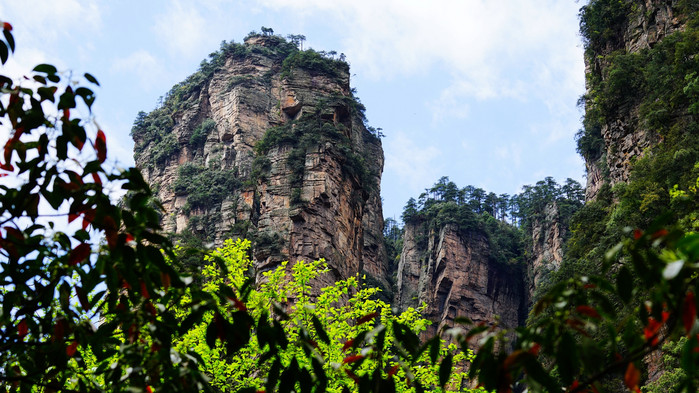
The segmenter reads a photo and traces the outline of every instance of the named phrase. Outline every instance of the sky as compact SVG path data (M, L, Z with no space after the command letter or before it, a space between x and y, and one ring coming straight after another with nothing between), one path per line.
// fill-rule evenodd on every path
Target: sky
M385 217L399 218L406 201L432 186L440 177L447 176L459 186L473 185L499 194L520 192L522 187L552 175L560 184L568 177L584 183L584 163L575 150L575 134L581 126L582 113L576 103L585 90L582 41L578 31L578 10L584 3L573 0L277 0L149 0L89 1L77 0L0 0L0 20L11 22L18 48L2 72L6 75L26 75L38 63L54 64L67 76L89 72L100 81L92 114L107 135L110 157L121 167L133 166L133 143L128 133L138 112L152 110L170 88L197 70L199 63L225 41L241 42L248 33L265 25L281 35L305 34L304 48L344 53L351 66L351 83L365 107L370 126L382 129L385 160L382 184Z

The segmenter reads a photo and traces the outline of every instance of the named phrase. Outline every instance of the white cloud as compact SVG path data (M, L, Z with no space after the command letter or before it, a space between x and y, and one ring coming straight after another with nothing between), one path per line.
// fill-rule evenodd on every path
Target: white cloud
M427 108L432 115L433 123L438 123L448 118L452 118L463 119L467 118L470 112L470 107L467 102L463 98L461 92L451 88L447 88L441 92L438 98L430 102L426 103Z
M155 18L154 32L171 52L178 55L191 56L199 52L198 50L204 43L208 41L207 32L207 22L201 15L196 7L196 3L176 1L172 1L168 6L164 13Z
M343 37L343 50L353 64L353 72L375 79L390 79L397 76L409 76L431 71L435 68L449 70L451 82L437 100L427 103L437 120L447 115L462 119L467 113L462 103L469 99L484 100L500 98L513 98L526 101L531 96L552 102L552 111L562 102L567 102L578 94L583 85L582 51L578 46L577 24L578 2L551 0L509 0L498 2L487 0L438 0L432 1L376 0L297 0L293 2L282 0L262 0L262 4L273 10L285 9L290 12L290 17L324 19Z
M399 183L404 184L414 192L418 191L426 184L430 184L437 178L440 169L434 164L442 154L440 150L433 146L422 146L417 144L401 132L394 132L391 138L386 138L383 142L385 150L386 160L385 173L390 173L390 177L399 179Z
M110 69L115 72L130 74L136 74L140 81L140 84L148 89L159 85L155 82L163 75L163 68L156 58L152 54L145 50L141 49L128 55L127 57L116 60Z
M100 31L102 26L102 15L99 2L82 0L26 0L24 1L10 1L0 6L0 14L14 25L16 34L22 37L21 42L25 43L29 40L37 42L52 43L68 35L72 31L78 30L84 32L89 32L93 35Z

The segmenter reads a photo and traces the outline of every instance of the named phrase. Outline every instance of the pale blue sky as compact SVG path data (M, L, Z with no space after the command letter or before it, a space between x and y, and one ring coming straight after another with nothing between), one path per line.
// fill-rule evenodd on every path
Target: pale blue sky
M569 176L584 183L584 165L575 151L574 135L580 127L580 112L575 103L584 90L583 50L578 32L577 12L582 4L573 0L469 0L455 1L343 0L246 1L242 0L158 1L3 0L0 4L0 19L13 24L18 50L5 71L19 76L40 62L47 62L78 75L88 71L100 80L94 114L108 137L111 157L123 166L133 165L129 132L138 110L152 110L160 96L197 69L200 62L224 40L240 42L249 31L271 26L277 34L305 34L307 47L346 54L351 65L352 83L366 107L370 125L383 128L386 160L382 188L385 216L398 218L407 199L418 194L442 176L448 176L461 187L470 184L498 193L517 193L521 187L551 175L561 182Z

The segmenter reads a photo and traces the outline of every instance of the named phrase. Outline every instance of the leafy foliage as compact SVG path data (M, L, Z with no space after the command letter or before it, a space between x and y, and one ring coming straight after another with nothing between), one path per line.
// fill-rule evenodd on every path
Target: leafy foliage
M408 383L418 383L427 389L445 385L458 389L466 375L462 372L455 372L449 377L440 377L440 366L434 362L437 358L450 359L451 364L462 365L469 358L471 351L462 352L438 339L417 354L417 336L430 322L421 318L416 310L411 309L394 316L388 304L373 299L378 288L358 288L358 277L353 277L323 288L319 296L311 297L311 286L318 277L329 272L322 260L310 263L298 262L291 268L285 263L275 269L264 273L263 283L257 288L250 289L244 306L235 302L218 303L220 316L235 315L235 310L244 308L257 323L257 331L232 359L224 355L224 346L219 344L211 348L206 344L208 323L201 323L184 336L178 346L184 348L195 348L202 358L201 368L211 375L213 386L221 391L233 391L250 386L258 390L279 391L286 389L311 390L311 386L302 386L288 381L280 371L293 369L302 384L305 378L328 391L362 391L362 380L380 377L385 391L416 391ZM216 292L221 286L244 287L251 264L247 256L249 241L239 240L235 242L229 241L221 248L216 250L203 270L206 290ZM215 317L210 311L205 317L208 322ZM274 341L285 343L274 348ZM283 335L278 337L267 336L272 333ZM406 357L405 350L414 355Z
M199 320L195 310L207 311L217 293L203 293L165 262L165 255L174 256L172 245L160 232L158 212L152 208L152 193L136 169L117 171L108 168L106 137L102 130L94 128L92 118L81 119L70 116L76 109L89 110L95 100L92 87L99 84L91 74L84 74L84 80L65 79L53 65L41 64L28 77L31 88L0 75L0 122L11 130L11 138L5 143L0 175L12 180L0 187L0 301L3 307L0 315L0 386L6 391L143 391L155 389L166 391L209 390L205 376L197 370L197 355L189 351L178 352L172 346L172 340L183 333L171 307L180 304L186 290L195 307L188 309L186 318L195 322ZM14 50L10 24L4 23L0 54ZM118 206L107 192L114 184L129 192L123 203Z
M604 156L600 145L599 134L603 124L608 124L633 108L638 108L638 120L628 119L628 128L647 133L647 139L658 142L633 161L628 183L603 189L595 202L588 203L573 220L573 232L567 257L573 267L562 266L563 272L570 269L569 275L591 261L598 260L605 250L618 242L624 227L646 227L658 216L669 214L674 222L678 222L688 229L696 228L697 200L689 197L672 198L672 190L677 187L686 190L694 184L699 172L696 164L699 160L699 143L696 137L699 127L694 109L698 101L695 81L699 71L699 32L696 12L677 16L689 19L685 29L667 36L653 47L633 53L627 53L623 50L606 53L588 45L589 55L605 67L593 68L588 80L589 92L584 98L586 112L584 121L585 129L578 135L579 151L589 159ZM677 5L679 10L695 7L689 2Z
M603 391L602 382L607 378L622 378L627 389L640 392L642 361L646 355L659 349L663 343L687 337L676 345L681 346L681 362L684 373L675 373L678 391L695 392L699 380L696 368L698 351L696 310L697 260L699 256L699 239L697 233L684 234L681 230L664 228L656 224L646 231L634 230L629 237L606 254L604 269L600 274L575 277L558 283L534 306L533 313L542 316L533 325L517 329L517 340L513 351L493 350L500 336L494 335L480 348L473 362L471 376L477 375L486 389L496 388L500 391L508 391L508 385L519 373L524 373L524 381L532 391ZM608 274L611 269L621 272L611 280ZM627 306L620 309L615 305L617 301ZM632 277L637 277L642 285L636 285Z
M281 78L289 77L295 68L301 68L314 74L318 74L330 76L335 78L339 78L343 75L349 75L349 64L342 60L337 60L323 52L317 52L312 49L302 51L297 51L292 53L283 60L282 67L282 71Z
M205 209L212 206L217 206L225 199L234 193L241 185L240 181L235 170L222 170L215 168L215 163L211 162L209 167L204 167L190 163L186 163L181 166L178 171L178 177L173 184L173 191L178 195L186 195L187 199L187 203L185 207L185 211L191 211L191 209Z
M193 131L189 142L191 146L197 148L203 146L209 133L216 127L216 123L213 119L207 118L197 127Z
M591 0L580 9L580 31L585 41L587 47L591 48L598 51L611 47L618 46L622 39L623 29L626 27L627 19L631 9L632 2L625 0Z

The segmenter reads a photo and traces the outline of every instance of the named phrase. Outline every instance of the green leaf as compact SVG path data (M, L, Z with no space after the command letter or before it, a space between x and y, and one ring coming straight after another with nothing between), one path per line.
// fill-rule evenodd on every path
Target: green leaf
M436 364L440 349L441 343L439 336L435 336L425 345L429 345L430 350L429 354L432 364Z
M38 72L45 73L49 75L56 74L58 69L54 66L49 64L40 64L33 68L33 72Z
M235 391L238 393L256 393L257 391L257 389L253 387L245 387Z
M3 29L3 33L6 40L8 44L11 51L14 52L15 50L15 43L14 38L11 32L7 30Z
M205 339L208 346L208 347L213 349L215 347L217 336L217 329L215 325L215 322L212 320L209 324L206 330L206 335Z
M59 96L59 102L57 107L59 110L75 108L76 106L75 95L70 88L67 88L65 92Z
M89 89L84 87L80 87L75 90L75 95L80 96L88 107L90 109L95 100L95 96L92 90Z
M442 388L449 380L452 369L453 363L453 359L452 354L448 354L442 361L439 368L439 383Z
M526 373L528 377L542 385L550 392L557 392L561 391L561 387L556 381L540 364L533 355L527 353L522 356L522 361Z
M181 322L178 328L179 335L182 335L189 331L194 325L200 323L207 308L200 306L195 306L191 308L192 312ZM207 336L208 334L208 328L207 330Z
M8 49L5 43L0 41L0 61L4 64L6 63L9 57L9 54Z
M631 299L633 290L633 278L630 271L627 266L622 266L616 278L617 292L619 296L624 303L628 303Z
M578 352L575 341L570 333L566 331L561 338L556 355L556 363L562 382L566 385L570 385L573 381L575 374L579 369Z
M278 358L276 358L271 367L267 375L267 379L265 387L267 392L274 392L279 379L280 374L282 365L281 364L281 360Z
M617 255L621 250L623 247L624 243L618 243L613 247L606 252L605 255L605 259L607 262L615 260Z
M92 75L88 73L85 73L84 76L88 81L98 86L100 86L100 85L96 78Z

